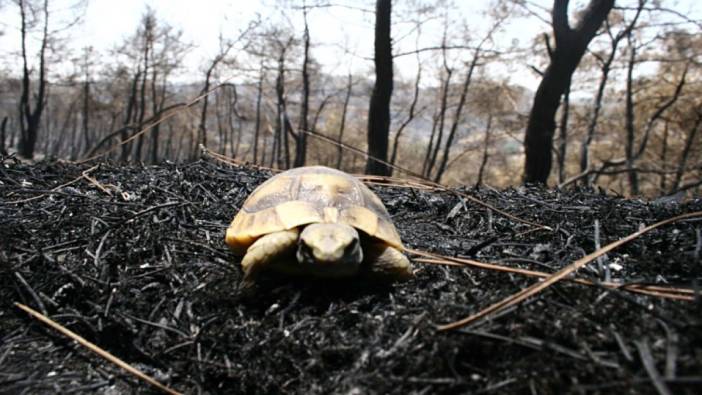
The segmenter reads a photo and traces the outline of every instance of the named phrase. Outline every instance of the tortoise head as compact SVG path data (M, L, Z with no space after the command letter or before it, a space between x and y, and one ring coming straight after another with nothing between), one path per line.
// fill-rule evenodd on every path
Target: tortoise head
M297 260L302 264L310 265L312 269L319 274L331 277L339 277L352 275L356 273L363 259L363 255L358 231L349 225L337 223L315 223L305 227L299 236L297 254Z

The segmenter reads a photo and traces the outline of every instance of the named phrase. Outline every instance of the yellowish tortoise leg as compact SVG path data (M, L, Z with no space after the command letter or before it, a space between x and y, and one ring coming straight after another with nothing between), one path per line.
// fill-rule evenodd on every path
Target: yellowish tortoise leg
M413 277L412 265L407 257L398 249L388 245L380 243L374 243L364 248L365 260L364 264L366 265L369 276L374 279L385 280L406 280Z
M295 228L294 229L276 232L264 236L255 241L248 249L241 263L244 273L244 277L242 283L242 287L247 287L252 285L255 280L257 274L269 264L273 263L279 258L293 251L297 243L299 234L299 230Z

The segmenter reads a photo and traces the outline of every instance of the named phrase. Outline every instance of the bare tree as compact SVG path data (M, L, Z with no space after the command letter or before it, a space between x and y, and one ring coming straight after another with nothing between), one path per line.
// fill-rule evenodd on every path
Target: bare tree
M415 54L416 57L417 69L414 81L414 86L412 99L408 109L407 117L400 125L395 133L391 150L390 163L395 166L401 136L406 128L414 119L418 112L420 112L424 109L417 110L417 106L421 90L420 86L422 79L422 61L419 50ZM416 37L415 48L419 49L419 44L421 37L422 21L415 21ZM394 168L390 167L390 175L392 175Z
M220 35L219 40L219 51L210 62L205 72L205 80L201 95L203 96L197 140L198 144L194 144L192 148L192 158L196 158L198 151L198 145L207 146L207 122L209 99L213 74L219 65L227 62L227 57L236 44L244 42L242 50L245 50L249 43L245 39L250 31L258 25L259 21L251 21L246 28L241 31L236 39L230 40L226 39Z
M484 140L483 147L482 157L475 186L482 186L483 182L485 170L488 162L489 157L490 137L491 133L493 116L492 112L488 112L488 118L486 123Z
M541 183L545 184L550 173L552 164L552 156L551 152L555 127L554 117L559 106L561 97L566 90L572 75L578 65L590 42L614 5L614 0L590 0L586 9L581 13L575 26L571 27L569 22L568 11L569 0L554 0L552 12L552 24L555 41L555 48L549 48L550 62L544 73L535 95L527 126L524 143L525 149L525 158L524 181Z
M635 15L629 23L620 31L616 35L612 33L612 28L609 22L606 20L606 32L610 40L610 46L609 51L605 58L595 51L593 54L600 64L601 74L600 80L594 101L594 105L585 136L581 145L580 160L580 171L585 172L590 166L590 146L594 138L602 106L602 102L604 97L605 88L608 82L612 64L616 55L618 46L622 39L628 36L636 24L643 8L645 4L645 0L640 0ZM589 185L590 181L590 177L585 177L585 184Z
M28 19L27 8L31 6L24 0L18 0L21 18L20 28L22 66L22 81L19 107L20 121L20 138L18 146L18 151L21 156L28 158L33 158L39 131L42 114L46 105L47 82L46 77L46 53L49 37L48 29L49 17L48 0L44 0L42 7L43 19L43 26L38 57L39 67L38 86L32 105L31 101L32 89L30 78L30 71L28 63L27 43L28 39Z
M435 127L433 127L425 157L425 162L423 172L424 177L430 178L434 168L438 154L443 138L448 100L453 72L453 68L449 66L447 59L447 26L443 32L442 43L442 63L443 67L441 96L439 108L435 120Z
M137 129L142 129L146 113L147 103L146 105L147 85L147 81L152 61L149 56L153 54L156 33L157 23L155 11L148 7L146 13L142 16L141 35L143 39L141 48L142 54L142 71L139 92L139 103L137 111ZM141 155L144 139L144 134L138 136L133 154L133 158L137 161L141 159Z
M273 149L270 166L273 167L274 161L279 169L286 169L290 168L290 156L288 135L293 133L287 114L287 108L285 96L286 55L293 45L294 41L292 35L284 39L277 35L275 38L276 49L278 53L277 62L277 73L275 89L276 93L276 112L275 131Z
M350 72L347 79L346 92L344 98L339 129L337 139L337 155L336 168L340 170L342 165L343 151L343 138L346 126L346 122L349 104L352 93L352 89L354 84L351 73Z
M397 154L401 135L407 126L414 120L416 113L416 109L420 93L420 86L422 71L422 67L418 56L417 62L418 64L416 76L414 82L413 96L408 111L407 117L401 124L395 133L393 141L390 159L390 162L393 166L396 162ZM393 169L391 167L390 171L392 176Z
M8 116L4 116L2 121L0 125L0 155L7 155L6 144L6 129L8 121Z
M91 95L91 81L92 77L91 74L93 63L93 47L88 47L83 49L83 55L81 61L81 66L83 74L82 95L82 107L81 111L82 129L82 133L84 137L84 145L86 149L92 145L92 138L90 129L91 105L92 100Z
M205 73L205 80L201 95L204 95L202 102L201 114L198 129L198 135L197 139L198 143L193 145L192 150L191 159L197 158L198 152L198 144L202 144L203 146L207 146L207 119L209 99L209 94L211 83L212 74L219 63L223 61L233 46L233 42L226 42L220 35L220 48L219 52L211 61Z
M458 103L456 107L451 126L437 171L433 181L439 183L446 169L451 149L459 126L462 120L462 115L468 91L473 79L474 72L482 56L483 47L487 42L491 41L494 33L502 24L507 16L498 14L494 23L473 51L473 57L467 68L465 79L463 83Z
M307 140L309 104L310 90L310 78L308 68L310 44L310 35L307 14L307 7L305 1L303 1L303 16L304 22L303 45L304 46L302 68L302 99L298 132L296 138L296 146L294 162L294 167L304 166L306 161Z
M160 130L160 119L156 115L162 115L167 107L169 80L173 73L182 66L182 61L190 46L182 41L182 32L165 23L159 21L154 10L148 7L143 15L137 32L125 40L113 53L119 62L111 77L121 81L120 90L127 89L126 104L122 107L124 111L124 123L118 129L121 142L121 160L138 160L147 159L153 161L158 161ZM142 131L151 124L149 139ZM111 137L116 132L109 132Z
M448 159L449 153L459 125L461 121L461 117L470 84L471 84L473 73L477 64L480 53L480 46L474 51L473 59L468 67L465 79L461 91L459 101L456 107L451 127L436 174L434 178L434 182L440 182L442 176L445 170ZM439 139L436 146L438 151L440 141Z
M629 44L629 56L627 64L625 106L625 128L626 132L625 147L625 154L628 177L632 194L638 194L639 189L638 180L638 176L634 168L635 156L634 152L635 138L635 118L633 96L633 73L636 62L636 55L637 49L633 42L631 30L627 35L627 40Z
M393 87L393 68L391 34L391 0L376 0L375 39L374 47L375 51L374 59L376 76L369 107L367 139L369 156L366 165L366 174L390 175L390 168L384 163L387 159L390 119L390 103Z
M254 132L253 143L253 163L258 164L258 155L259 139L261 124L261 104L263 93L263 84L266 75L263 60L261 60L261 65L259 71L259 76L257 86L256 107Z
M570 112L570 94L572 82L569 80L565 91L563 95L561 106L561 116L559 128L558 147L556 153L557 157L558 179L559 183L565 179L565 172L567 155L568 137L568 124Z
M637 196L640 192L639 177L635 163L643 154L648 144L652 132L657 122L662 116L679 98L685 85L690 63L686 63L679 81L676 86L673 94L659 105L648 119L643 129L640 142L637 149L635 140L637 133L635 116L634 91L634 84L633 71L637 62L637 47L630 31L626 38L629 45L629 55L627 63L626 85L625 96L625 128L626 132L625 145L625 154L624 163L627 169L626 173L628 178L630 193Z
M120 130L120 138L122 143L121 157L121 161L125 162L129 159L129 155L131 151L131 143L126 143L130 136L129 131L137 128L132 125L135 109L138 98L137 99L138 89L138 83L141 78L142 71L140 65L139 65L132 79L127 97L127 105L125 115L124 125Z
M685 172L692 148L696 141L698 133L702 127L702 108L698 108L695 120L692 126L686 136L684 146L679 158L674 180L671 186L669 193L673 193L679 190Z

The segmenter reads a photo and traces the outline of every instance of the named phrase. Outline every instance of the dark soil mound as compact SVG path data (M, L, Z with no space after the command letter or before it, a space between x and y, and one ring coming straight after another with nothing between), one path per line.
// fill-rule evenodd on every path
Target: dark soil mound
M415 264L418 270L414 280L381 288L356 283L326 284L297 282L264 284L253 295L239 291L239 260L223 245L224 230L247 195L271 174L250 168L232 167L205 160L186 165L134 166L124 167L103 163L81 176L91 166L56 163L20 164L6 158L0 165L0 393L122 393L155 391L14 307L14 301L27 304L169 386L185 393L515 393L653 393L667 389L677 393L698 393L702 385L702 311L699 301L681 301L570 283L558 283L518 307L458 331L436 332L436 325L462 318L534 283L532 278L479 269ZM635 232L638 228L685 212L702 211L702 202L655 203L611 197L589 191L558 192L534 188L465 190L468 194L526 220L550 226L554 231L537 231L469 202L464 204L454 193L397 187L372 186L388 206L407 247L551 273L594 250L596 228L603 245ZM613 281L682 286L697 289L700 278L701 221L688 220L654 230L579 271L578 276L599 281L609 267Z

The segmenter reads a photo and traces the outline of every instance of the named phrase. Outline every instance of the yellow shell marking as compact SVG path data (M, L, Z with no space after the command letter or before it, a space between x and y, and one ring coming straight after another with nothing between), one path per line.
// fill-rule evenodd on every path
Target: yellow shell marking
M398 232L390 221L382 201L364 185L350 176L326 168L292 169L290 174L282 173L260 185L246 200L241 211L236 215L226 233L226 242L235 252L242 254L258 238L269 233L286 230L310 223L344 223L356 228L399 249L403 248Z
M337 208L333 207L326 207L323 209L324 217L324 222L331 223L337 223L338 221L339 215L339 211Z

